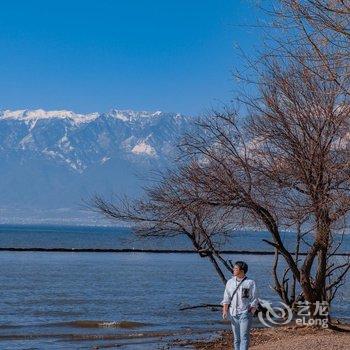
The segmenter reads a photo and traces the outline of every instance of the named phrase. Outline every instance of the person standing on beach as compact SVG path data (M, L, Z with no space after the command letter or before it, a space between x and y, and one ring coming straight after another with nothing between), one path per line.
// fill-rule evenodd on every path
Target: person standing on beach
M231 317L231 324L234 337L234 350L246 350L249 348L250 332L253 314L255 313L258 303L257 290L255 281L247 277L246 274L248 270L248 265L242 261L238 261L234 264L233 271L233 277L227 281L222 302L220 303L223 307L222 315L223 319L227 319L229 312Z

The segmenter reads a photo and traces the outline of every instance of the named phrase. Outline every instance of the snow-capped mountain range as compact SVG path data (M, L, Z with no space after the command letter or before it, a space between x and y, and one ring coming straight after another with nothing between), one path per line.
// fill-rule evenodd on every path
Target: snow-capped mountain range
M66 110L50 111L40 110L0 110L0 162L1 166L0 181L0 209L7 211L14 209L33 210L62 209L73 210L81 204L81 199L86 199L94 193L101 193L107 195L111 193L122 193L137 194L149 171L167 166L175 154L176 146L182 134L190 128L192 118L173 113L121 110L112 110L106 113L97 113L81 114Z

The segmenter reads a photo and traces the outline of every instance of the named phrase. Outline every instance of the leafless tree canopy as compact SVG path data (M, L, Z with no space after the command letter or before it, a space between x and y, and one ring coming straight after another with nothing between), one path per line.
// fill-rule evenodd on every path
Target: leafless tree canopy
M326 285L332 253L332 244L335 233L345 228L347 216L350 208L349 135L349 117L350 107L348 94L335 81L321 78L327 71L327 67L320 65L315 73L309 70L297 60L284 67L274 60L262 75L263 82L260 86L260 99L252 98L248 95L241 99L249 113L240 126L240 119L236 112L218 113L198 123L203 132L187 136L182 145L195 167L188 176L188 181L193 181L193 186L201 189L203 203L228 207L234 210L244 210L247 218L256 220L273 234L271 244L284 257L295 280L299 282L306 297L310 301L330 299L331 289L341 282L339 278ZM289 228L297 230L300 224L313 236L306 259L300 264L284 246L281 239L280 231ZM287 296L288 283L279 283L276 279L276 284L282 297L291 304L295 301L294 285L291 300ZM344 274L350 267L345 264ZM315 275L311 273L313 266L316 270Z
M279 0L272 14L279 28L283 29L284 37L280 36L276 37L275 39L279 48L279 54L287 56L304 63L307 68L315 73L315 67L321 65L326 69L322 78L332 80L349 93L350 38L350 2L347 0L342 1L336 0ZM312 52L312 61L308 60L308 53Z
M228 234L233 227L233 222L226 211L221 208L204 205L196 200L196 189L189 183L183 180L181 174L186 171L184 166L178 173L170 172L161 175L154 186L145 189L146 194L145 199L133 200L126 198L116 198L115 202L108 201L96 195L93 199L93 206L108 217L120 222L127 222L132 223L136 234L141 237L169 237L182 235L189 239L195 251L202 257L208 257L223 283L227 283L223 269L231 271L231 265L221 256L219 249L225 242Z

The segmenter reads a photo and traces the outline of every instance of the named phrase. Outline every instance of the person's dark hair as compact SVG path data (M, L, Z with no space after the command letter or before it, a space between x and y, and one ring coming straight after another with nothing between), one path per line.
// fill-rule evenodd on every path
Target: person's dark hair
M241 270L243 270L245 274L246 274L248 270L248 266L247 263L246 263L243 261L236 261L234 265L238 266Z

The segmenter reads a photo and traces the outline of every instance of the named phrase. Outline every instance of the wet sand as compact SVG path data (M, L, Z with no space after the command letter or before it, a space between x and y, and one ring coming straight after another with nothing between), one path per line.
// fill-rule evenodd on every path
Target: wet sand
M255 350L309 350L313 349L322 350L350 350L350 324L337 325L339 330L326 329L313 327L301 326L287 326L271 328L265 328L253 329L251 335L251 342L250 349ZM233 338L232 332L228 331L217 333L217 336L211 339L196 341L180 341L175 345L186 347L191 346L195 349L202 350L233 350L232 342Z

